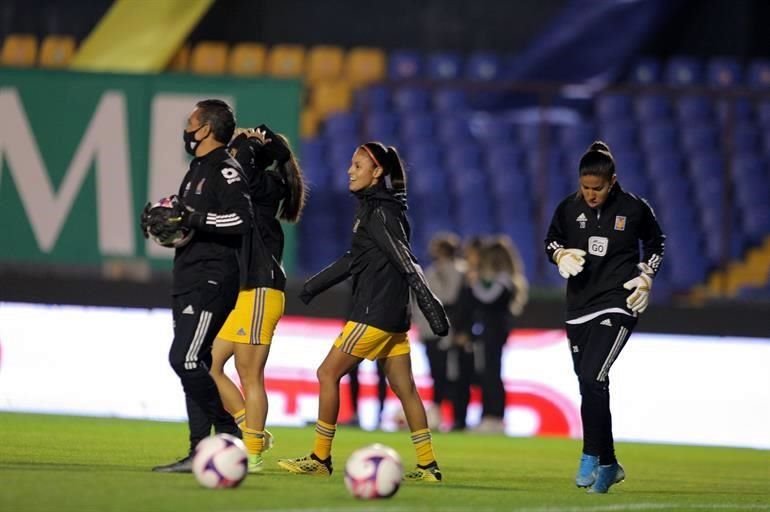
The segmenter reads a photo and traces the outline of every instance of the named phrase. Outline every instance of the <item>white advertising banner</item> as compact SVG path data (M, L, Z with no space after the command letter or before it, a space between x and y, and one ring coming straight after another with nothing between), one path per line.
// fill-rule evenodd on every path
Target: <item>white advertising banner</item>
M0 410L174 420L186 418L180 382L168 364L167 356L173 330L169 310L150 310L0 303ZM611 370L614 437L619 440L770 448L770 339L706 337L635 333ZM563 330L514 330L504 351L503 376L507 393L506 430L511 435L580 436L579 392ZM279 323L265 374L270 400L269 425L303 425L316 419L318 388L314 372L343 326L341 321L286 317ZM378 427L375 364L366 361L361 365L359 415L363 428ZM420 394L427 399L431 396L431 380L421 344L413 343L413 365ZM394 428L398 405L393 395L387 397L381 427ZM353 415L344 380L340 423ZM469 412L469 425L479 420L480 406L475 392ZM229 374L236 379L231 365ZM445 406L445 416L452 414Z

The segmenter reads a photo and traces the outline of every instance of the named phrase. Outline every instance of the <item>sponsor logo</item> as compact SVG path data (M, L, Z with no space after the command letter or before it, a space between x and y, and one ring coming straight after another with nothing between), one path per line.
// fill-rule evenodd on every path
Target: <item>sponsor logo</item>
M600 325L611 327L613 326L613 325L610 319L608 318L599 323L601 324Z
M188 305L187 307L183 309L182 314L194 315L195 314L194 309L192 306L193 305Z
M579 224L579 228L581 229L585 229L586 228L587 218L585 214L581 213L576 219L576 220Z
M605 237L593 236L588 239L588 250L589 254L602 257L606 255L609 240Z
M246 331L242 327L237 331L237 335L241 336L245 336L246 335Z

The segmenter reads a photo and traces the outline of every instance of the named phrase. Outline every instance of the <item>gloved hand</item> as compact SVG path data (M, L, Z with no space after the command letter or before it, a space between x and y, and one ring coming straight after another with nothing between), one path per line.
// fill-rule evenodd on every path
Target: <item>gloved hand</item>
M645 263L639 263L637 266L641 271L640 275L624 283L623 287L628 290L634 290L627 298L626 302L627 306L632 312L639 313L643 313L649 305L649 296L653 280L653 272Z
M584 256L586 255L586 251L579 249L568 249L560 248L555 251L553 255L553 259L557 264L559 273L563 278L568 279L580 273L583 269L585 262Z
M140 225L142 233L145 239L149 239L149 232L148 232L152 219L151 211L152 205L149 201L145 206L141 214L140 219Z
M194 210L193 208L185 204L182 198L176 195L172 195L169 199L171 202L171 206L167 221L170 224L176 223L176 227L199 228L205 221L203 214Z

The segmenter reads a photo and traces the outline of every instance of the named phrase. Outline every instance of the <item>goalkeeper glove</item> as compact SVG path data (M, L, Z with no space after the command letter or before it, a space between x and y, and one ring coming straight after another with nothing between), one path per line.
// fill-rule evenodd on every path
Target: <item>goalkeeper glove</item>
M585 262L584 256L587 255L585 251L578 249L569 249L559 248L554 252L553 257L554 262L557 264L559 273L563 278L568 279L580 273L583 269Z
M643 313L649 305L649 296L653 280L653 271L649 266L640 262L637 266L641 271L640 275L624 283L623 287L627 290L634 290L627 298L626 303L628 308L635 313Z

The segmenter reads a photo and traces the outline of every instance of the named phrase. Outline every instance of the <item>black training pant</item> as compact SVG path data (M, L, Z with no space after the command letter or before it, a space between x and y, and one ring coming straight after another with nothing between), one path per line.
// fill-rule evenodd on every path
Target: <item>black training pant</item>
M174 338L169 355L170 364L181 380L185 395L190 433L190 448L192 452L200 440L210 435L212 424L217 433L228 433L239 436L239 430L230 414L225 411L215 384L209 373L211 362L211 347L216 336L236 302L239 290L239 278L237 274L218 280L203 281L193 290L173 297Z
M581 416L583 427L583 453L600 457L600 464L605 465L617 462L615 455L610 407L609 380L609 370L623 348L637 322L637 318L622 314L606 314L582 324L567 324L566 328L572 354L574 371L578 377L582 399L581 404Z

